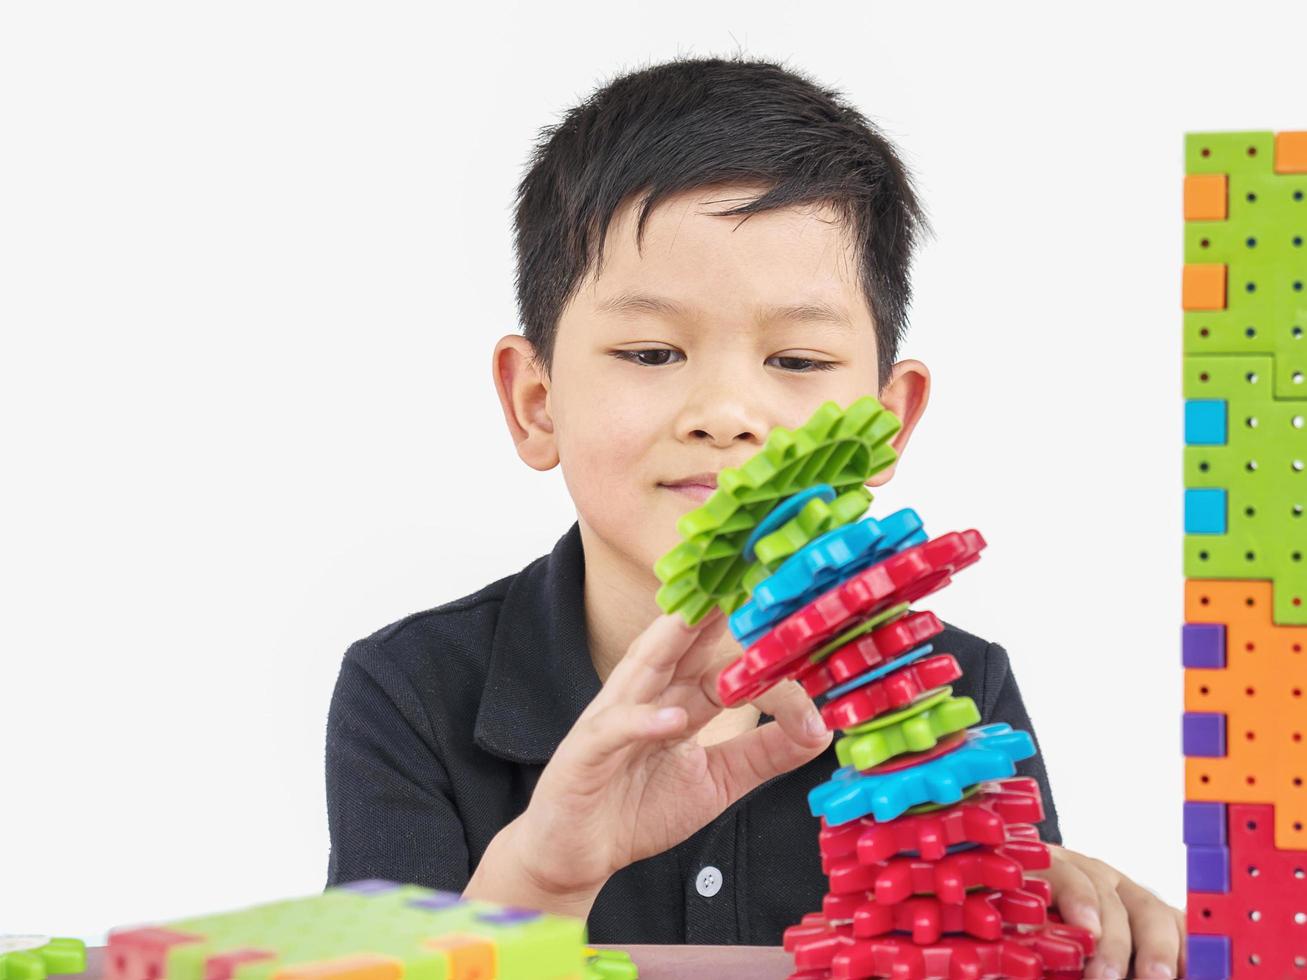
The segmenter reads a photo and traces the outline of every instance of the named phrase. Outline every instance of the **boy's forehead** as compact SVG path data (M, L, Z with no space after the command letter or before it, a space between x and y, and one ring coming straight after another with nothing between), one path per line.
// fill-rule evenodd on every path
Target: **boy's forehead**
M811 320L844 321L847 326L870 326L871 316L860 287L855 252L849 230L830 205L819 203L733 216L711 214L751 201L766 189L755 185L733 185L682 192L661 200L648 214L639 248L635 240L640 196L630 199L616 211L606 234L602 270L591 269L582 291L591 313L642 313L682 315L693 310L750 309L760 314L798 311Z

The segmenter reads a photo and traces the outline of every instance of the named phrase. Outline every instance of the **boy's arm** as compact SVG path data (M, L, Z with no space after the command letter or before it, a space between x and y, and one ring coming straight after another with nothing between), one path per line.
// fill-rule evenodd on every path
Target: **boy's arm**
M352 645L343 659L328 713L325 753L326 794L330 842L327 887L364 878L380 878L461 893L469 878L469 857L463 824L452 799L452 788L444 766L433 749L429 722L409 679L365 640Z
M1028 731L1035 742L1037 755L1017 763L1017 775L1034 778L1039 782L1046 817L1038 826L1041 839L1051 843L1062 844L1062 838L1057 814L1041 747L1020 692L1005 649L997 643L989 643L984 660L984 675L981 688L981 710L983 723L1007 722L1015 729Z

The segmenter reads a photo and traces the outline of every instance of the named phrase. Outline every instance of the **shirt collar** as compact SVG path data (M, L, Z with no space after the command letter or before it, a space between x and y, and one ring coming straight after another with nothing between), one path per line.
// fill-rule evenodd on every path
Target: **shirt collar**
M492 641L489 666L474 729L474 741L479 747L500 757L523 764L546 764L583 710L598 693L602 685L590 656L586 627L583 590L585 563L578 521L558 541L550 554L533 561L514 577L502 601Z

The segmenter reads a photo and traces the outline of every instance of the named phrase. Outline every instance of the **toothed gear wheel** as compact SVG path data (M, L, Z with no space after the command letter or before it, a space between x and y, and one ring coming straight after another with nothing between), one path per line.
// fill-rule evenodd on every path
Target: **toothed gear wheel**
M901 429L901 421L871 396L864 396L842 410L834 401L823 404L804 425L794 430L778 427L769 433L765 447L739 467L720 470L715 491L702 505L680 517L676 527L684 539L654 563L654 572L663 584L655 598L664 612L680 612L688 624L697 623L715 604L729 615L749 597L744 577L757 562L744 559L744 547L751 534L778 502L815 484L827 484L840 494L862 486L875 474L891 465L898 456L888 441Z

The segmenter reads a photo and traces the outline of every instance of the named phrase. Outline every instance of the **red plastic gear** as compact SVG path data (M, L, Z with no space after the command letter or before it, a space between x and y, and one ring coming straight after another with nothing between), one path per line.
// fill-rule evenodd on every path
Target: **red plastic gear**
M918 945L906 937L892 935L862 940L853 936L851 926L831 926L820 914L811 914L785 931L784 948L795 955L796 976L808 980L852 980L870 977L887 977L896 980L926 980L935 976L951 980L972 980L995 975L1022 980L1079 975L1094 949L1093 937L1084 930L1051 921L1038 929L1007 930L1000 939L988 940L951 936L930 944Z
M926 611L908 613L844 645L819 662L806 665L797 678L811 697L817 697L836 687L921 645L943 632L943 624L934 613Z
M757 697L783 678L797 676L807 666L803 658L857 620L864 620L896 604L913 602L947 584L951 575L975 562L986 543L979 531L972 529L960 532L951 532L898 553L858 573L790 615L751 646L719 675L717 689L725 707Z
M945 856L948 847L964 843L997 846L1005 841L1007 824L1035 824L1044 819L1044 813L1038 783L1032 778L1020 777L983 784L977 794L947 808L918 814L906 814L884 824L869 817L831 828L823 821L818 843L824 860L835 861L856 857L862 863L885 861L905 851L915 851L924 860L937 860Z
M827 703L820 709L827 726L833 730L852 728L885 713L907 706L932 689L948 685L961 676L962 672L955 658L947 653L927 657L905 666L877 680L869 682Z
M855 860L832 866L828 875L831 893L840 895L873 891L875 900L883 904L893 904L916 894L931 894L948 903L961 904L968 889L979 887L1004 890L1021 889L1025 871L1047 870L1051 861L1048 845L1038 840L1035 828L1024 825L1009 825L1007 842L998 847L981 847L949 854L936 861L907 857L898 857L871 864L864 864Z
M1000 939L1005 925L1039 926L1045 922L1052 895L1049 883L1041 879L1029 878L1021 890L1001 891L980 891L968 893L961 905L947 904L932 896L914 896L893 905L885 905L872 901L865 902L855 911L852 923L854 937L869 938L897 931L911 933L913 941L919 944L935 943L945 934L962 933L981 939Z

